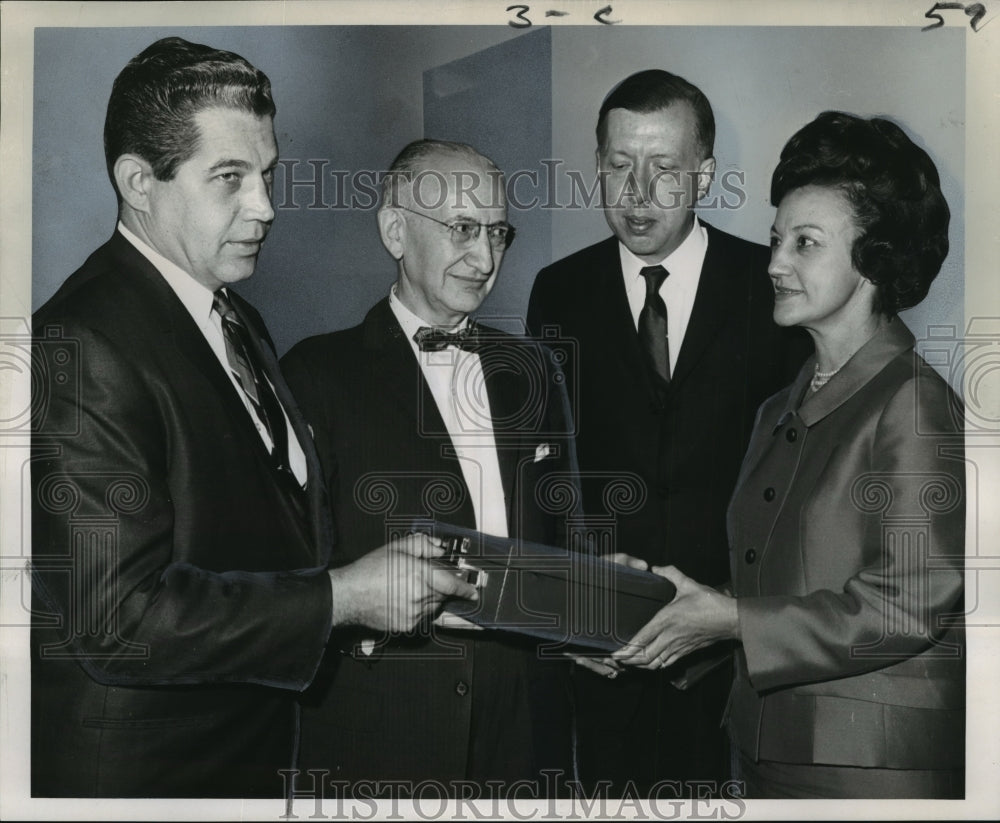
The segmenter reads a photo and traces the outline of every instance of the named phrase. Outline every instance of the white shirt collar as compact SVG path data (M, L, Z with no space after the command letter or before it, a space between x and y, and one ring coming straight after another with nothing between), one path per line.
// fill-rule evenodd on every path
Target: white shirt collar
M478 354L460 349L448 348L438 351L421 351L413 338L419 328L432 325L409 310L400 300L394 284L389 293L389 304L414 353L417 365L433 398L458 460L460 470L468 490L478 530L501 537L508 535L507 507L488 392L475 389L487 385ZM429 421L423 418L420 431L429 436L444 433L435 431L433 426L423 428ZM466 316L454 329L459 330L470 324Z
M185 307L203 335L247 410L268 450L272 449L272 442L252 408L249 400L230 366L221 325L221 318L216 314L213 321L213 292L197 281L192 276L160 254L128 229L119 221L116 228L158 271ZM304 488L308 479L308 468L303 448L285 412L285 422L289 435L288 445L290 466L294 475Z
M210 316L213 306L213 292L193 278L194 277L159 253L127 228L119 221L116 228L158 271L181 301L199 327L203 328L210 323Z
M704 226L695 217L695 223L688 235L674 251L660 262L668 271L670 276L666 278L660 288L659 293L666 306L669 319L669 353L671 370L675 369L693 309L708 245L708 234ZM619 242L620 258L625 292L634 325L638 328L639 319L645 301L646 283L640 273L641 269L650 264L640 260Z
M397 294L395 283L390 289L389 304L406 337L416 352L417 346L414 337L420 328L435 325L424 320L415 314L404 305ZM461 322L454 327L455 332L463 329L468 325L469 319L467 315Z
M636 256L619 241L619 250L622 269L627 287L641 277L640 272L642 268L653 265L661 265L669 271L671 280L675 281L694 279L695 283L699 277L707 248L707 232L695 215L694 223L688 235L673 252L657 263L647 263Z

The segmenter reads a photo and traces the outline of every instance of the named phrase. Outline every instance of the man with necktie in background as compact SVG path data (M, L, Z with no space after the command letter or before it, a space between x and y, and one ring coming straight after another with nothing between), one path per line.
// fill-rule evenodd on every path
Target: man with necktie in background
M298 717L295 695L312 681L333 626L361 624L376 630L406 631L448 595L476 596L473 588L428 562L443 550L422 535L367 553L355 548L356 563L327 572L332 533L321 472L311 437L282 378L262 318L229 287L251 276L272 220L271 181L277 158L270 84L266 76L238 55L170 37L153 44L126 65L114 83L105 120L105 156L119 205L119 221L112 235L34 316L32 573L35 621L32 636L32 795L70 797L281 797L286 787L279 770L294 767ZM387 577L402 597L389 601Z
M779 330L772 322L773 291L767 275L768 249L715 229L695 216L694 207L708 192L715 168L713 111L705 95L688 81L662 70L644 70L625 79L609 93L598 112L596 153L605 215L614 236L572 254L538 273L528 309L528 326L535 335L574 340L566 372L579 426L577 442L584 507L588 516L604 513L607 478L625 473L641 478L645 493L640 506L616 514L617 543L612 549L657 565L672 564L710 585L724 584L729 575L725 514L759 403L789 381L808 352L808 342ZM728 775L728 745L720 724L732 674L727 660L685 690L678 689L682 671L608 673L608 679L581 668L574 672L580 776L591 791L600 780L611 780L613 795L636 789L642 796L661 780L710 781L717 787ZM684 796L705 791L691 784Z
M396 262L397 278L387 297L374 306L359 326L301 341L282 360L283 371L314 431L345 551L335 553L334 565L352 560L351 548L376 539L412 517L426 517L501 537L517 537L549 545L564 545L565 513L554 513L541 491L546 479L575 478L571 432L561 373L548 351L533 341L474 324L470 318L492 289L515 230L508 223L502 174L491 161L466 144L420 139L402 150L384 178L378 223L382 243ZM493 782L492 795L514 790L516 781L537 778L540 765L571 769L566 662L537 660L535 646L511 634L489 631L456 631L437 625L391 639L374 633L339 633L343 655L324 659L324 671L304 697L302 767L347 783L348 794L364 781L436 781L448 794L458 794L460 781ZM312 791L311 776L301 774L301 790Z

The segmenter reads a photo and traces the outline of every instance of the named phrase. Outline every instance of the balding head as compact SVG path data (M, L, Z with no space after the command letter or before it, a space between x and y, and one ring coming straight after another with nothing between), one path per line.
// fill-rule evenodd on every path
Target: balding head
M489 188L489 197L479 199L482 206L506 206L503 175L493 161L466 143L427 139L423 139L409 143L395 158L382 182L382 206L407 206L413 208L433 210L446 204L449 194L463 199L471 192Z

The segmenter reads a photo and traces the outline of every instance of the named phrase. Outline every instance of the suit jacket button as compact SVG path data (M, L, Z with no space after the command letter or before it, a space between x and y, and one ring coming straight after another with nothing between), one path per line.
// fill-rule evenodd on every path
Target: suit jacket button
M756 550L751 548L746 551L745 556L745 561L747 564L751 564L755 562L756 556Z
M463 697L468 693L469 689L468 685L463 681L458 681L455 687L455 691L458 696Z
M763 495L765 501L770 502L775 498L776 493L774 487L769 487L764 490Z
M789 428L786 432L786 438L788 442L795 442L797 438L797 430L794 428Z

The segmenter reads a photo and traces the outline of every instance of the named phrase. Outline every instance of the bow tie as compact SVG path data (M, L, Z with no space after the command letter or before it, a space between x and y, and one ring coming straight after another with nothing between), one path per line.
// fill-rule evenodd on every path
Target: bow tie
M419 328L413 338L421 351L441 351L449 346L454 346L469 352L477 352L482 345L478 328L473 322L468 327L457 332L449 332L441 328L424 326Z

